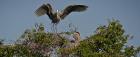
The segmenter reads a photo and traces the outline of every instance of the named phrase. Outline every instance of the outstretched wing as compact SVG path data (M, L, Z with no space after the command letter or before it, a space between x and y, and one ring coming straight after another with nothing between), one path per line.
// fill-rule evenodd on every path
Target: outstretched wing
M61 18L63 19L69 14L72 12L78 12L85 11L88 7L89 6L81 5L71 5L67 7L62 11L62 13L60 15Z
M50 4L44 4L38 8L35 12L35 13L37 16L41 16L45 14L46 14L50 17L48 18L52 17L53 13L52 15L52 8Z

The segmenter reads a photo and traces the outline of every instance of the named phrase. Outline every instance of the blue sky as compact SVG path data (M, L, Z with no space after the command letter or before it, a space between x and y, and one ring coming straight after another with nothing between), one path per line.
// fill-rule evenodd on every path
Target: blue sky
M94 34L95 29L100 25L104 25L108 23L108 19L114 18L120 20L123 25L125 30L126 30L126 33L134 36L134 39L130 40L129 43L130 44L134 44L135 46L139 46L140 44L140 34L140 24L139 26L140 18L140 0L0 0L0 37L1 39L5 39L5 42L9 43L13 42L20 37L20 36L24 31L24 30L29 28L33 28L35 23L41 23L45 24L46 30L49 31L50 31L50 26L51 22L48 17L47 15L41 16L42 17L37 17L34 13L35 10L44 3L50 3L53 7L56 11L56 9L61 10L68 5L75 4L83 4L88 6L89 8L88 7L87 11L78 13L72 13L65 18L65 20L61 21L59 25L58 26L58 30L61 31L67 31L68 29L68 24L71 23L76 26L78 27L78 32L79 30L82 36L83 37L88 36L92 34Z

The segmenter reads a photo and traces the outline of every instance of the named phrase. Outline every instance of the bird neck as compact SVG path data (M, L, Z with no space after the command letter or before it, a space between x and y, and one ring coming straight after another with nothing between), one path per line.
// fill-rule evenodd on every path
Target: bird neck
M61 18L59 12L57 11L56 13L57 19L61 20Z

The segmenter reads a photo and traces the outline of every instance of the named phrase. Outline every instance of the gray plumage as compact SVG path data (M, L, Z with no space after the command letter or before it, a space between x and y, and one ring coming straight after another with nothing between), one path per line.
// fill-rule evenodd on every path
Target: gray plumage
M56 11L58 12L54 12L50 4L44 4L38 8L35 12L35 13L37 16L41 16L47 14L50 19L52 22L53 23L57 24L57 22L58 24L60 20L62 20L68 15L72 12L78 12L85 11L88 7L89 6L81 5L70 5L65 8L65 9L60 12Z

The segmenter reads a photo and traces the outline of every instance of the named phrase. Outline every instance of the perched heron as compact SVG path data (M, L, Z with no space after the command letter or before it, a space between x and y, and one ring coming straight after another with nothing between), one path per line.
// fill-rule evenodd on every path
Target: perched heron
M68 44L68 48L75 47L79 45L80 39L80 33L78 32L74 32L73 35L74 40L70 40L70 43Z
M60 11L56 10L58 11L54 12L50 4L48 3L49 4L44 4L39 7L35 12L35 13L37 16L41 16L47 14L51 21L52 21L53 25L57 25L61 19L62 21L66 16L72 12L79 12L84 11L89 7L85 5L71 5L67 6L64 10Z
M78 43L80 40L80 33L78 32L74 32L73 37L74 38L76 43Z

